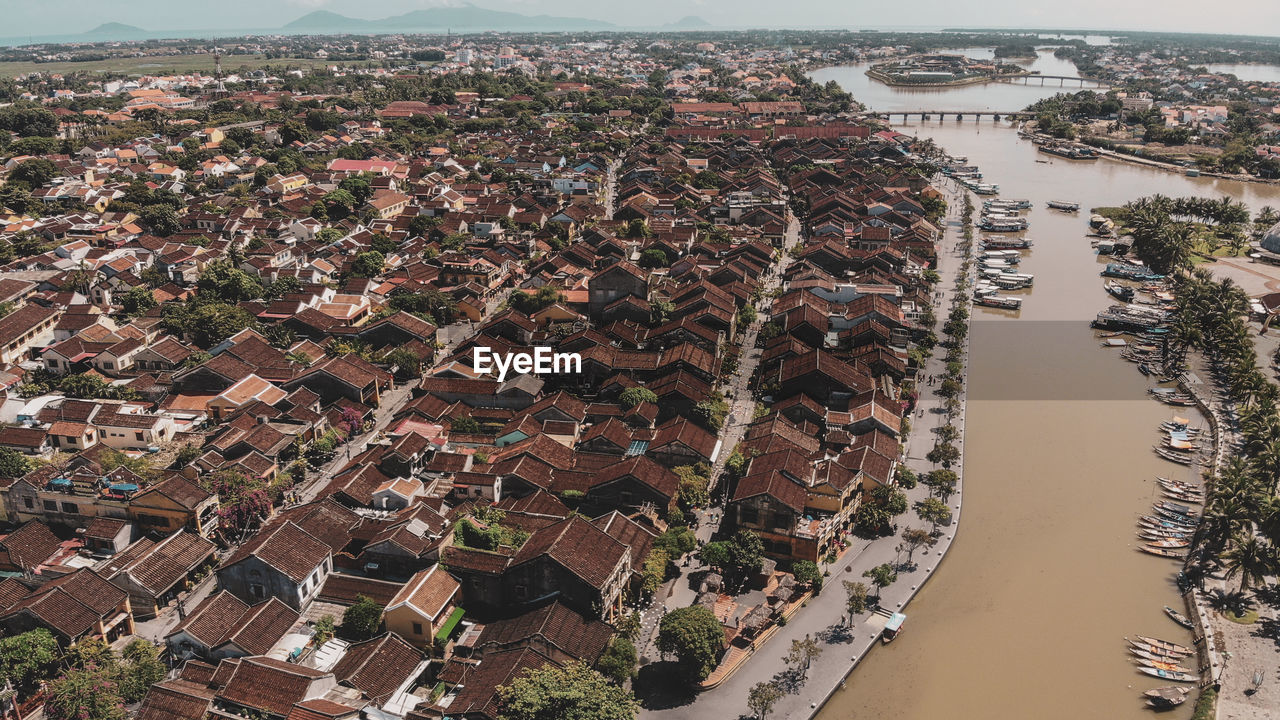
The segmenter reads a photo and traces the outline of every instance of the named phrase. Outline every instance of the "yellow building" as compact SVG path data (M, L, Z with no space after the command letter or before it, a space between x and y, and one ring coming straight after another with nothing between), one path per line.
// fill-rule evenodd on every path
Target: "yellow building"
M460 584L437 564L428 569L416 573L387 605L384 612L384 621L388 630L396 633L418 647L429 648L436 644L444 646L463 615L463 609L456 606Z

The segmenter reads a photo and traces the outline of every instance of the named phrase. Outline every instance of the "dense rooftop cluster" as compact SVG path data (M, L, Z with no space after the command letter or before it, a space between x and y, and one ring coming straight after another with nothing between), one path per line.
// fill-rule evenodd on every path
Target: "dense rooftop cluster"
M267 76L253 89L159 77L96 87L115 107L72 112L64 101L0 108L6 132L0 260L0 522L0 632L70 648L158 639L177 668L137 696L139 717L351 717L363 710L413 718L500 718L502 693L527 668L635 665L621 648L640 631L632 617L698 542L686 525L716 497L727 507L717 538L758 538L762 555L721 572L766 593L743 608L721 599L717 574L697 601L718 609L726 644L749 642L804 597L806 580L787 571L838 555L855 523L878 531L897 479L900 435L914 399L915 344L933 345L929 300L943 201L907 137L857 121L842 95L813 85L781 65L786 54L737 52L707 71L683 56L614 56L635 66L615 77L550 80L536 69L386 77L387 86L344 95L341 73L305 94ZM541 348L578 359L548 372L485 370L478 355L534 354ZM15 686L19 699L39 702L36 672Z

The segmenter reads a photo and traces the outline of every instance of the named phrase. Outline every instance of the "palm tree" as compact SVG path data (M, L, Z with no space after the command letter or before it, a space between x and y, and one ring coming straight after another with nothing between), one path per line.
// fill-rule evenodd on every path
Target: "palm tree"
M1251 534L1254 522L1248 516L1248 506L1238 498L1228 497L1220 500L1215 499L1206 510L1202 520L1195 533L1194 546L1203 546L1208 550L1215 553L1243 535Z
M1255 535L1251 534L1237 539L1234 546L1225 552L1222 556L1226 570L1226 580L1238 575L1241 577L1240 591L1246 590L1260 581L1267 575L1275 571L1277 558L1275 548Z

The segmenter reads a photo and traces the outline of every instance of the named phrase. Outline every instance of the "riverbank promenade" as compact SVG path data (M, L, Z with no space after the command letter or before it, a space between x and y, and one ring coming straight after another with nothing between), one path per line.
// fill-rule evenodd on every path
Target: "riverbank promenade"
M906 492L911 509L897 519L899 534L872 540L857 537L837 562L821 566L831 574L824 578L824 591L812 597L787 624L780 627L741 667L716 687L697 694L689 703L660 709L644 709L639 716L644 720L695 720L752 715L746 704L750 688L761 682L776 682L785 693L769 714L770 720L801 719L815 716L825 701L841 688L851 671L879 641L883 618L875 625L872 612L861 614L849 625L843 581L863 582L876 592L862 573L881 564L906 561L905 553L899 552L900 530L930 527L915 515L914 504L930 496L927 486L919 485ZM957 465L957 491L948 499L953 514L952 525L941 527L936 546L915 551L913 568L899 570L897 581L882 591L880 605L884 610L910 612L907 603L935 571L953 541L959 520L964 477L962 467ZM920 398L911 422L911 432L906 441L906 465L920 475L937 468L924 458L933 446L937 428L948 423L944 400L927 384L920 387ZM939 336L955 291L954 282L963 262L960 220L964 197L954 192L948 198L949 208L945 236L939 248L939 281L934 300ZM794 641L808 636L815 638L823 650L804 674L789 670L784 659ZM919 376L945 375L944 349L940 345ZM954 422L960 433L954 444L964 455L964 398ZM962 361L968 371L968 347ZM908 618L903 633L910 633L911 622Z

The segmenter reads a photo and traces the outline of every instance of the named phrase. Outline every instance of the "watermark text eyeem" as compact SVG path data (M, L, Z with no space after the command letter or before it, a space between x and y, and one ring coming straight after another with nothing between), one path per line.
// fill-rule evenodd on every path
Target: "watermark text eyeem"
M579 353L558 353L547 347L541 346L533 348L533 353L494 353L491 348L478 346L473 349L473 369L480 374L487 374L496 370L498 382L503 382L510 370L520 374L528 373L541 374L581 373L582 361Z

